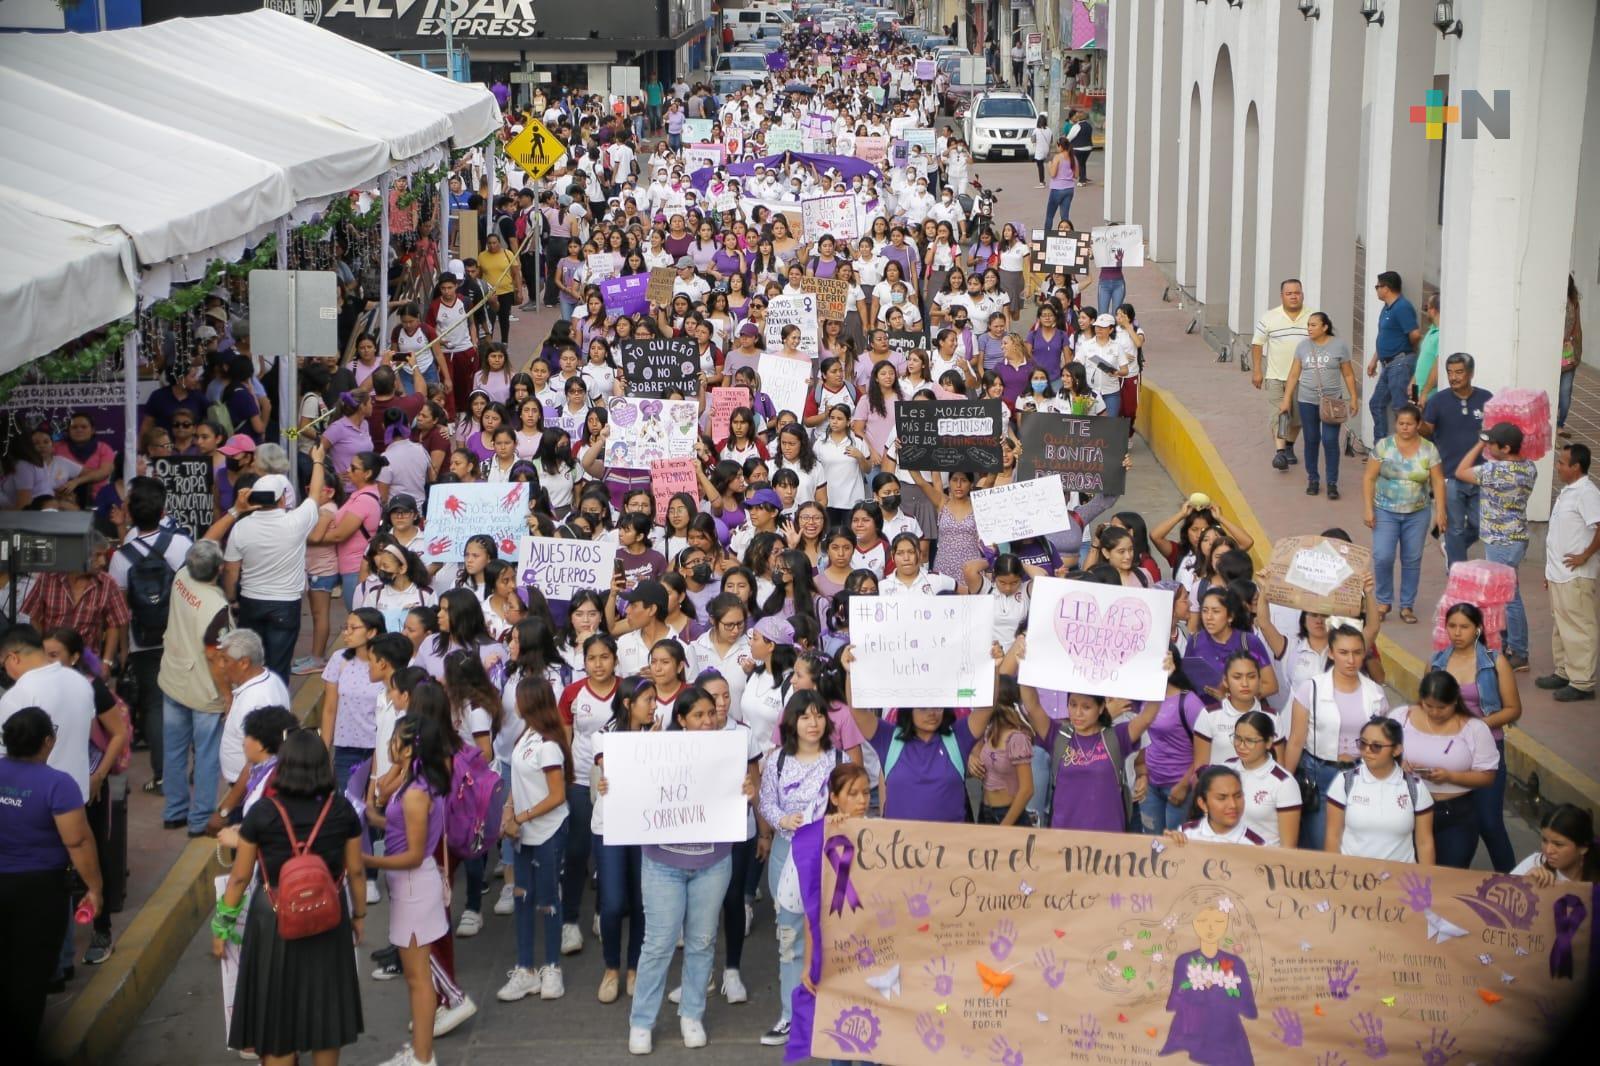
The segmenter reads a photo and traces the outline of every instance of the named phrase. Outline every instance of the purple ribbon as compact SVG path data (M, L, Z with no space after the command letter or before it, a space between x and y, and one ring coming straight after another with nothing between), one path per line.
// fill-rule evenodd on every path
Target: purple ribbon
M1572 945L1574 937L1587 916L1588 911L1580 897L1569 894L1558 899L1554 905L1553 912L1556 931L1556 939L1549 958L1550 976L1571 979L1573 975L1573 962Z
M833 896L829 908L829 913L842 915L844 906L848 904L852 910L862 910L862 904L850 881L850 874L855 852L854 846L845 835L839 834L827 839L822 852L834 871L836 882Z

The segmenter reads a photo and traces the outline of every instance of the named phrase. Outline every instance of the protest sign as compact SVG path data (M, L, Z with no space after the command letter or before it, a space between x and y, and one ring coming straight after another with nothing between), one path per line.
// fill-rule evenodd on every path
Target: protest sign
M792 846L814 952L797 1002L787 1056L897 1063L994 1063L1003 1066L1085 1063L1241 1066L1288 1063L1337 1066L1394 1059L1431 1064L1553 1061L1542 1054L1592 991L1585 978L1594 971L1594 937L1573 915L1592 911L1591 886L1559 883L1540 890L1518 876L1353 858L1325 852L1192 842L1180 848L1139 836L895 820L833 818L800 829Z
M979 538L986 544L995 545L1064 530L1072 526L1063 488L1058 478L1038 478L972 491L971 498Z
M125 448L124 387L119 368L116 378L108 381L67 381L17 385L0 405L0 414L9 416L13 425L44 428L57 440L65 439L69 423L75 415L81 413L89 416L95 437L120 454ZM138 397L141 408L158 386L158 381L147 379L138 383Z
M902 131L901 136L908 146L920 146L924 153L932 154L935 144L935 136L933 128L923 127L910 127Z
M605 592L611 588L617 544L612 541L587 541L562 538L525 536L520 539L517 567L521 585L538 589L551 601L568 600L578 592L586 589Z
M768 154L776 154L788 151L800 151L802 134L798 129L777 128L768 130L766 134L766 146Z
M1365 547L1319 536L1299 536L1282 539L1274 543L1271 558L1259 577L1267 602L1319 614L1354 617L1361 613L1364 578L1371 570L1371 550Z
M758 371L761 382L761 388L773 402L774 409L779 412L787 410L798 416L802 415L810 387L812 375L812 360L793 358L770 352L762 353L758 361Z
M1094 255L1091 232L1071 231L1065 234L1051 234L1047 236L1044 230L1037 229L1032 231L1031 243L1033 272L1045 274L1061 271L1074 275L1085 275L1090 274L1094 259Z
M714 142L685 145L683 152L685 171L691 173L702 168L720 166L725 161L726 149L724 145Z
M612 252L599 252L588 255L585 259L585 263L588 273L588 281L598 283L603 280L616 277L620 274L623 264L622 256Z
M1168 673L1162 666L1168 649L1173 599L1169 592L1130 587L1118 587L1050 577L1033 578L1027 648L1019 672L1020 682L1040 688L1138 700L1160 700L1165 697Z
M1143 233L1142 225L1136 224L1096 227L1090 230L1095 263L1096 267L1138 267L1144 265Z
M887 152L887 139L883 136L857 136L855 143L855 156L879 167L883 167Z
M421 555L425 562L462 562L468 537L485 534L495 539L501 558L515 559L521 539L527 532L528 485L518 483L474 483L439 485L429 493L426 530Z
M856 661L852 670L852 700L856 707L983 707L993 703L994 662L991 657L993 597L910 595L851 597L850 637Z
M675 337L623 342L616 345L627 384L626 389L628 396L664 397L675 390L685 397L697 396L699 391L699 361L694 340L683 337Z
M854 240L861 235L857 198L853 193L814 197L801 202L803 241L810 244L825 236L831 236L841 241Z
M605 800L607 844L706 844L735 842L744 840L748 805L743 795L749 744L742 730L722 730L653 732L607 732L600 742L607 786Z
M817 309L818 298L809 294L776 296L769 299L765 327L765 344L768 352L777 352L782 348L781 337L784 328L792 324L800 329L800 338L797 344L799 350L814 357L818 350L819 333Z
M904 140L896 139L891 142L889 153L889 162L891 167L904 167L908 165L910 149L908 144Z
M1001 441L1005 415L1002 401L928 400L924 401L902 401L895 406L896 430L899 442L898 465L908 470L989 473L1001 470Z
M822 141L830 140L834 134L835 120L834 116L828 114L816 112L809 112L801 118L801 130L804 137Z
M915 61L914 75L917 80L924 81L932 81L937 75L937 65L934 59L919 59Z
M670 305L673 293L673 284L676 277L676 271L669 267L652 268L648 274L647 297L649 304L662 307Z
M166 490L166 516L194 538L200 538L215 520L215 503L213 495L213 470L210 459L202 457L155 458L151 463L150 473L162 482Z
M607 314L613 316L643 314L648 312L650 302L648 290L652 280L650 274L636 274L609 278L598 283Z
M609 400L609 434L606 442L604 463L609 467L648 470L654 460L692 455L697 434L697 404L694 400L681 401L614 397Z
M712 133L713 120L704 118L686 118L683 124L682 139L685 144L705 142L710 140Z
M819 297L819 315L825 320L842 321L845 314L849 288L844 281L834 278L818 278L808 275L801 278L800 288L803 292L815 294Z
M650 465L652 493L655 501L655 521L659 526L665 523L668 502L673 495L683 492L699 499L698 482L696 474L696 459L691 456L654 460Z
M740 407L747 407L751 405L751 397L748 389L736 386L713 388L710 392L711 415L710 420L711 435L714 441L723 441L729 437L729 424L733 411Z
M1017 477L1025 479L1058 473L1065 489L1070 492L1117 495L1123 492L1125 481L1123 463L1128 447L1128 420L1105 416L1083 417L1045 412L1032 412L1022 419Z

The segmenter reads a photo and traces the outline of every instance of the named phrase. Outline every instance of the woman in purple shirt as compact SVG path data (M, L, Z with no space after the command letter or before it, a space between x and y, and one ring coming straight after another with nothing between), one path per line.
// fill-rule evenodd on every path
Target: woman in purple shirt
M723 233L722 246L712 257L710 266L714 277L728 283L733 276L737 275L744 279L747 255L739 248L737 238L731 231Z
M1195 723L1206 710L1204 702L1195 692L1180 663L1169 673L1166 694L1149 726L1149 741L1142 751L1147 779L1146 795L1138 804L1144 832L1154 835L1179 828L1187 818L1190 769L1194 760L1193 752ZM1175 661L1178 657L1175 644L1170 653Z
M1257 694L1263 700L1276 694L1279 688L1271 657L1260 637L1255 635L1253 617L1236 595L1228 589L1215 587L1206 590L1200 599L1200 629L1191 640L1183 658L1184 671L1212 709L1221 706L1221 680L1227 660L1237 651L1246 650L1260 667L1260 687Z
M1063 353L1066 347L1066 333L1059 329L1056 307L1048 303L1041 306L1036 323L1027 336L1027 343L1030 355L1034 363L1046 372L1054 388L1060 382Z

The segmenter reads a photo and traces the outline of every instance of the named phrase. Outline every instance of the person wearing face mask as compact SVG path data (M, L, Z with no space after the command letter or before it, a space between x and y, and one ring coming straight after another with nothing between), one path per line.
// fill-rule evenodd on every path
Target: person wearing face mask
M935 206L935 201L928 191L928 180L924 177L918 179L910 192L902 199L901 206L909 225L920 226Z

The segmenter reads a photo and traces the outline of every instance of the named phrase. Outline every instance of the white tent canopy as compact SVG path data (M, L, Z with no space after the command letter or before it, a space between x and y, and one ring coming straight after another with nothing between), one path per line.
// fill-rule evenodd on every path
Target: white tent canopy
M129 287L123 252L106 255L107 245L83 240L83 230L120 230L142 268L232 251L291 214L303 215L330 196L371 182L388 169L453 143L474 144L497 128L501 119L487 88L455 83L288 16L264 9L236 15L176 20L147 27L87 35L7 35L0 44L0 198L10 213L38 215L33 224L0 228L0 305L13 312L0 351L0 372L8 371L132 309L132 299L41 301L36 269L50 269L97 293L121 294ZM41 247L54 233L61 246L52 252Z

